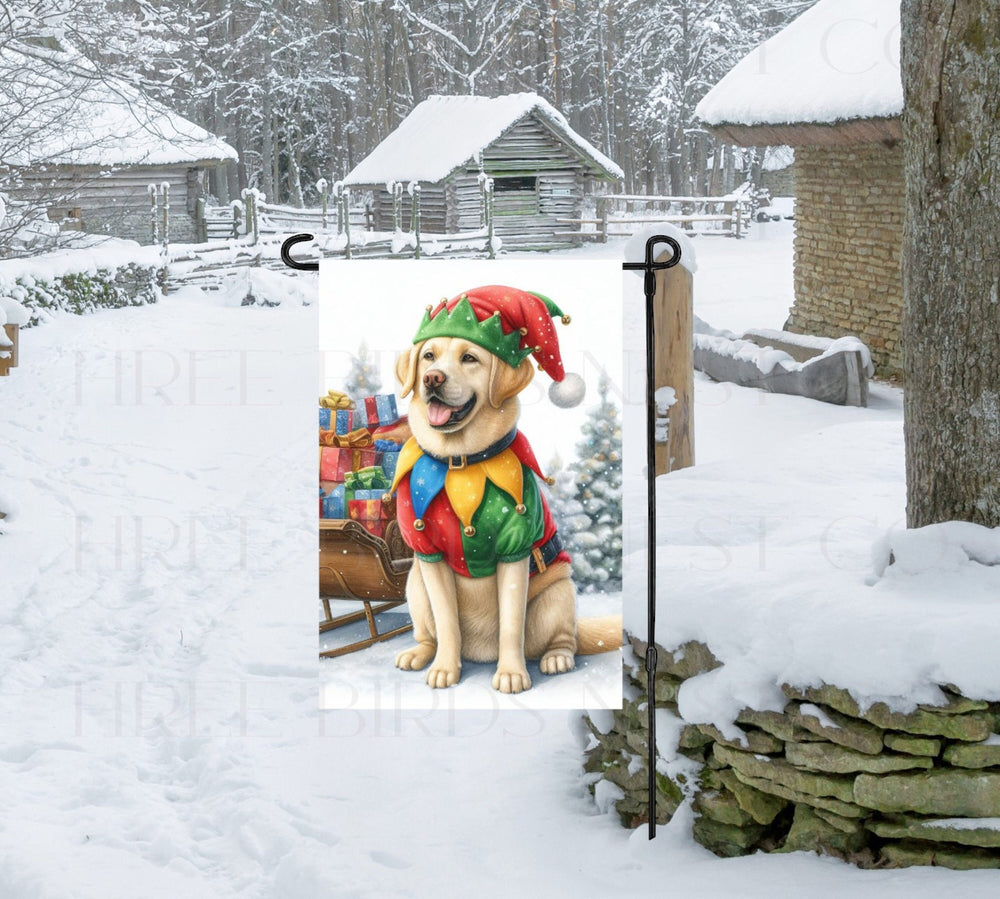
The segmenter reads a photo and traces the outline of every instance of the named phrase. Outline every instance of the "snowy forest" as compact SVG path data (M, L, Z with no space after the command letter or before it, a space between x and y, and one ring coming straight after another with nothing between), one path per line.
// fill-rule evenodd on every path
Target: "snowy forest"
M815 2L811 0L452 0L245 0L29 0L17 3L0 2L0 42L55 30L98 64L102 72L124 77L237 148L241 162L212 172L210 191L224 203L250 185L263 191L270 201L297 205L314 201L316 180L342 177L391 131L418 102L433 94L501 94L534 90L562 111L576 130L623 166L626 191L698 196L730 187L739 163L732 148L721 146L697 124L693 111L699 99L736 61Z

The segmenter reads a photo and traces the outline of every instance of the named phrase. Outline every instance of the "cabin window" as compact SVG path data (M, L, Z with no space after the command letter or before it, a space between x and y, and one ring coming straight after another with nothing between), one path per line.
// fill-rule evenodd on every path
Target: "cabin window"
M510 192L536 191L537 187L537 177L533 176L513 176L509 177L494 177L494 194Z
M535 176L494 176L494 214L499 215L537 215L539 211L537 183L539 179Z

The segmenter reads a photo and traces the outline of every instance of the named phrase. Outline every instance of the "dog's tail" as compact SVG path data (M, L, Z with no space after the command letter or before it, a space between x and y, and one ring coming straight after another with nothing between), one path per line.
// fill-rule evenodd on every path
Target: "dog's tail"
M585 655L602 653L621 648L623 635L621 615L608 615L610 616L577 619L577 654Z

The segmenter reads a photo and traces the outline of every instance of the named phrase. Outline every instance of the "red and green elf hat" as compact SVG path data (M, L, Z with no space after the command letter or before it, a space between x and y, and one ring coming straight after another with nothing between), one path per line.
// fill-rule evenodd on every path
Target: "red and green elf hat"
M443 300L435 307L429 307L413 340L415 344L434 337L459 337L483 347L515 368L530 355L534 356L540 369L544 371L557 383L566 378L553 319L558 316L565 325L571 321L551 299L540 294L500 285L489 285L468 290L449 300Z

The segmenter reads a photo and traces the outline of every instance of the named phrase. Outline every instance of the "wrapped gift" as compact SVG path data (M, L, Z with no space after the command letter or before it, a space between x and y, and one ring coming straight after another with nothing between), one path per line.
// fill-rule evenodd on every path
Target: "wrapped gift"
M385 521L382 517L382 503L380 499L360 500L356 499L348 502L348 514L351 519L357 521L368 531L374 535L380 537L384 536Z
M323 430L329 430L331 427L331 409L320 407L319 410L319 428Z
M365 420L365 424L371 431L379 426L378 417L377 401L375 396L370 396L363 399L364 407L363 413Z
M367 426L371 431L380 426L389 425L397 421L399 417L396 404L395 394L369 396L364 399L364 412L367 422Z
M375 399L376 403L379 425L387 425L395 422L398 418L398 413L396 403L396 399L394 394L376 395Z
M323 508L324 492L321 486L319 489L319 518L325 517L323 515Z
M389 485L380 466L373 466L353 471L345 476L345 484L349 489L360 490L371 490L378 489L383 493Z
M375 440L375 449L381 453L381 467L384 474L390 485L393 481L402 445L394 441L386 440Z
M353 410L339 409L335 411L335 432L339 435L348 435L354 428L354 414Z
M352 450L325 446L320 448L320 480L341 482L345 479L342 467L342 461L345 455L349 461Z
M378 500L381 502L385 493L384 489L357 489L353 491L353 500Z
M367 468L375 467L379 460L379 456L374 449L365 448L339 447L323 446L321 450L320 471L320 480L332 481L343 484L348 474ZM354 486L368 487L373 485L361 483ZM380 473L382 468L377 468Z
M346 492L343 485L337 485L323 498L322 513L322 517L328 519L342 519L346 517L345 513L346 501Z

